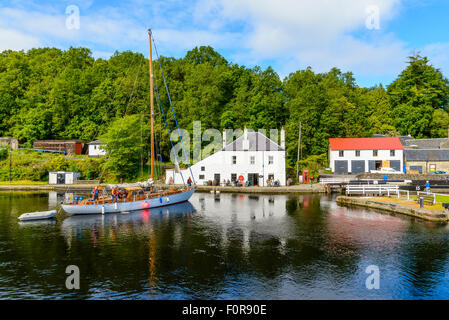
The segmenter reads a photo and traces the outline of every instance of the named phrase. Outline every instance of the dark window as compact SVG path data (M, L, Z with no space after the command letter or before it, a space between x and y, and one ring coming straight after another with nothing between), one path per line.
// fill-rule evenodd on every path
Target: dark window
M378 155L378 150L373 150L373 156L377 157Z
M344 156L344 152L345 151L341 150L339 152L339 157L343 157Z
M201 168L201 171L205 171L205 167L203 165Z
M237 179L237 174L236 173L232 173L231 176L231 181L236 181Z
M273 159L274 157L273 156L269 156L268 159L268 164L273 164Z
M203 175L199 175L199 179L202 180L203 180L205 176Z
M395 150L390 150L390 156L393 157L395 156Z
M236 164L236 156L232 156L232 163L235 164Z
M360 150L356 150L355 152L355 156L358 157L360 157Z

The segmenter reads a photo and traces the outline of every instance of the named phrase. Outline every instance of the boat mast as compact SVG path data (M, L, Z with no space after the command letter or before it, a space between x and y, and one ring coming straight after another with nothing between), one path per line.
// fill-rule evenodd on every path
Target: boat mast
M153 94L153 78L152 57L152 51L151 38L152 34L151 33L151 29L148 29L149 41L149 61L150 83L150 107L151 129L151 141L150 146L151 168L151 177L154 182L154 133L153 135L154 127L154 115Z

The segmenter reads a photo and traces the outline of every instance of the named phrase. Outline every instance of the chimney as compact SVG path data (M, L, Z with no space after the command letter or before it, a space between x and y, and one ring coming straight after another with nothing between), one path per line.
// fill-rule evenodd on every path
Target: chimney
M249 148L248 131L245 125L244 130L244 134L242 146L244 151L248 151L249 149Z
M227 144L227 138L226 140L227 136L226 133L226 129L223 129L223 140L222 138L223 142L223 148L225 148Z
M285 149L285 131L283 125L281 128L280 140L280 144L281 148Z

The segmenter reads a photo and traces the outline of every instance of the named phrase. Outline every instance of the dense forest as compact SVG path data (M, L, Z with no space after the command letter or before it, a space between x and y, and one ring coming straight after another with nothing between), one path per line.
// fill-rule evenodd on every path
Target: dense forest
M334 68L325 73L316 73L310 68L296 71L283 79L270 67L264 70L259 67L249 68L229 62L211 47L198 47L188 52L184 58L160 57L154 64L156 85L171 130L176 129L162 79L160 65L164 71L179 126L191 131L193 122L200 119L203 129L239 128L266 129L285 127L289 166L294 166L297 158L298 124L302 122L302 158L327 153L329 137L357 137L375 134L411 134L414 138L447 137L449 124L448 106L449 102L449 82L436 67L432 66L426 57L415 55L408 58L408 65L388 87L379 86L364 88L357 86L353 74ZM131 152L122 152L123 164L135 163L129 174L137 170L142 152L138 152L148 139L148 129L149 117L149 62L142 54L130 52L115 53L109 60L95 59L88 48L71 48L66 51L54 48L39 48L25 52L5 51L0 54L0 136L16 137L24 147L30 147L35 139L80 139L86 141L102 138L108 141L121 141L138 146ZM170 144L156 94L155 99L158 148L163 160L169 160ZM115 163L108 164L113 167L121 167ZM147 149L143 154L146 161Z

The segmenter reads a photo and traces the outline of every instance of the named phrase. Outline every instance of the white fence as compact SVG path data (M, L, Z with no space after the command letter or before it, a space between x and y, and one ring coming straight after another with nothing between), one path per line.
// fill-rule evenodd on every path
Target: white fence
M399 196L400 194L398 185L378 185L372 184L374 185L347 185L346 188L346 195L356 194L363 195L381 195L386 194L384 195L390 196L391 194L395 194Z
M404 199L418 201L419 197L426 196L429 198L431 197L433 200L432 204L438 203L436 196L444 196L448 198L449 194L441 194L433 193L425 191L419 191L399 190L399 185L348 185L346 189L346 195L360 195L364 196L381 195L392 196Z

